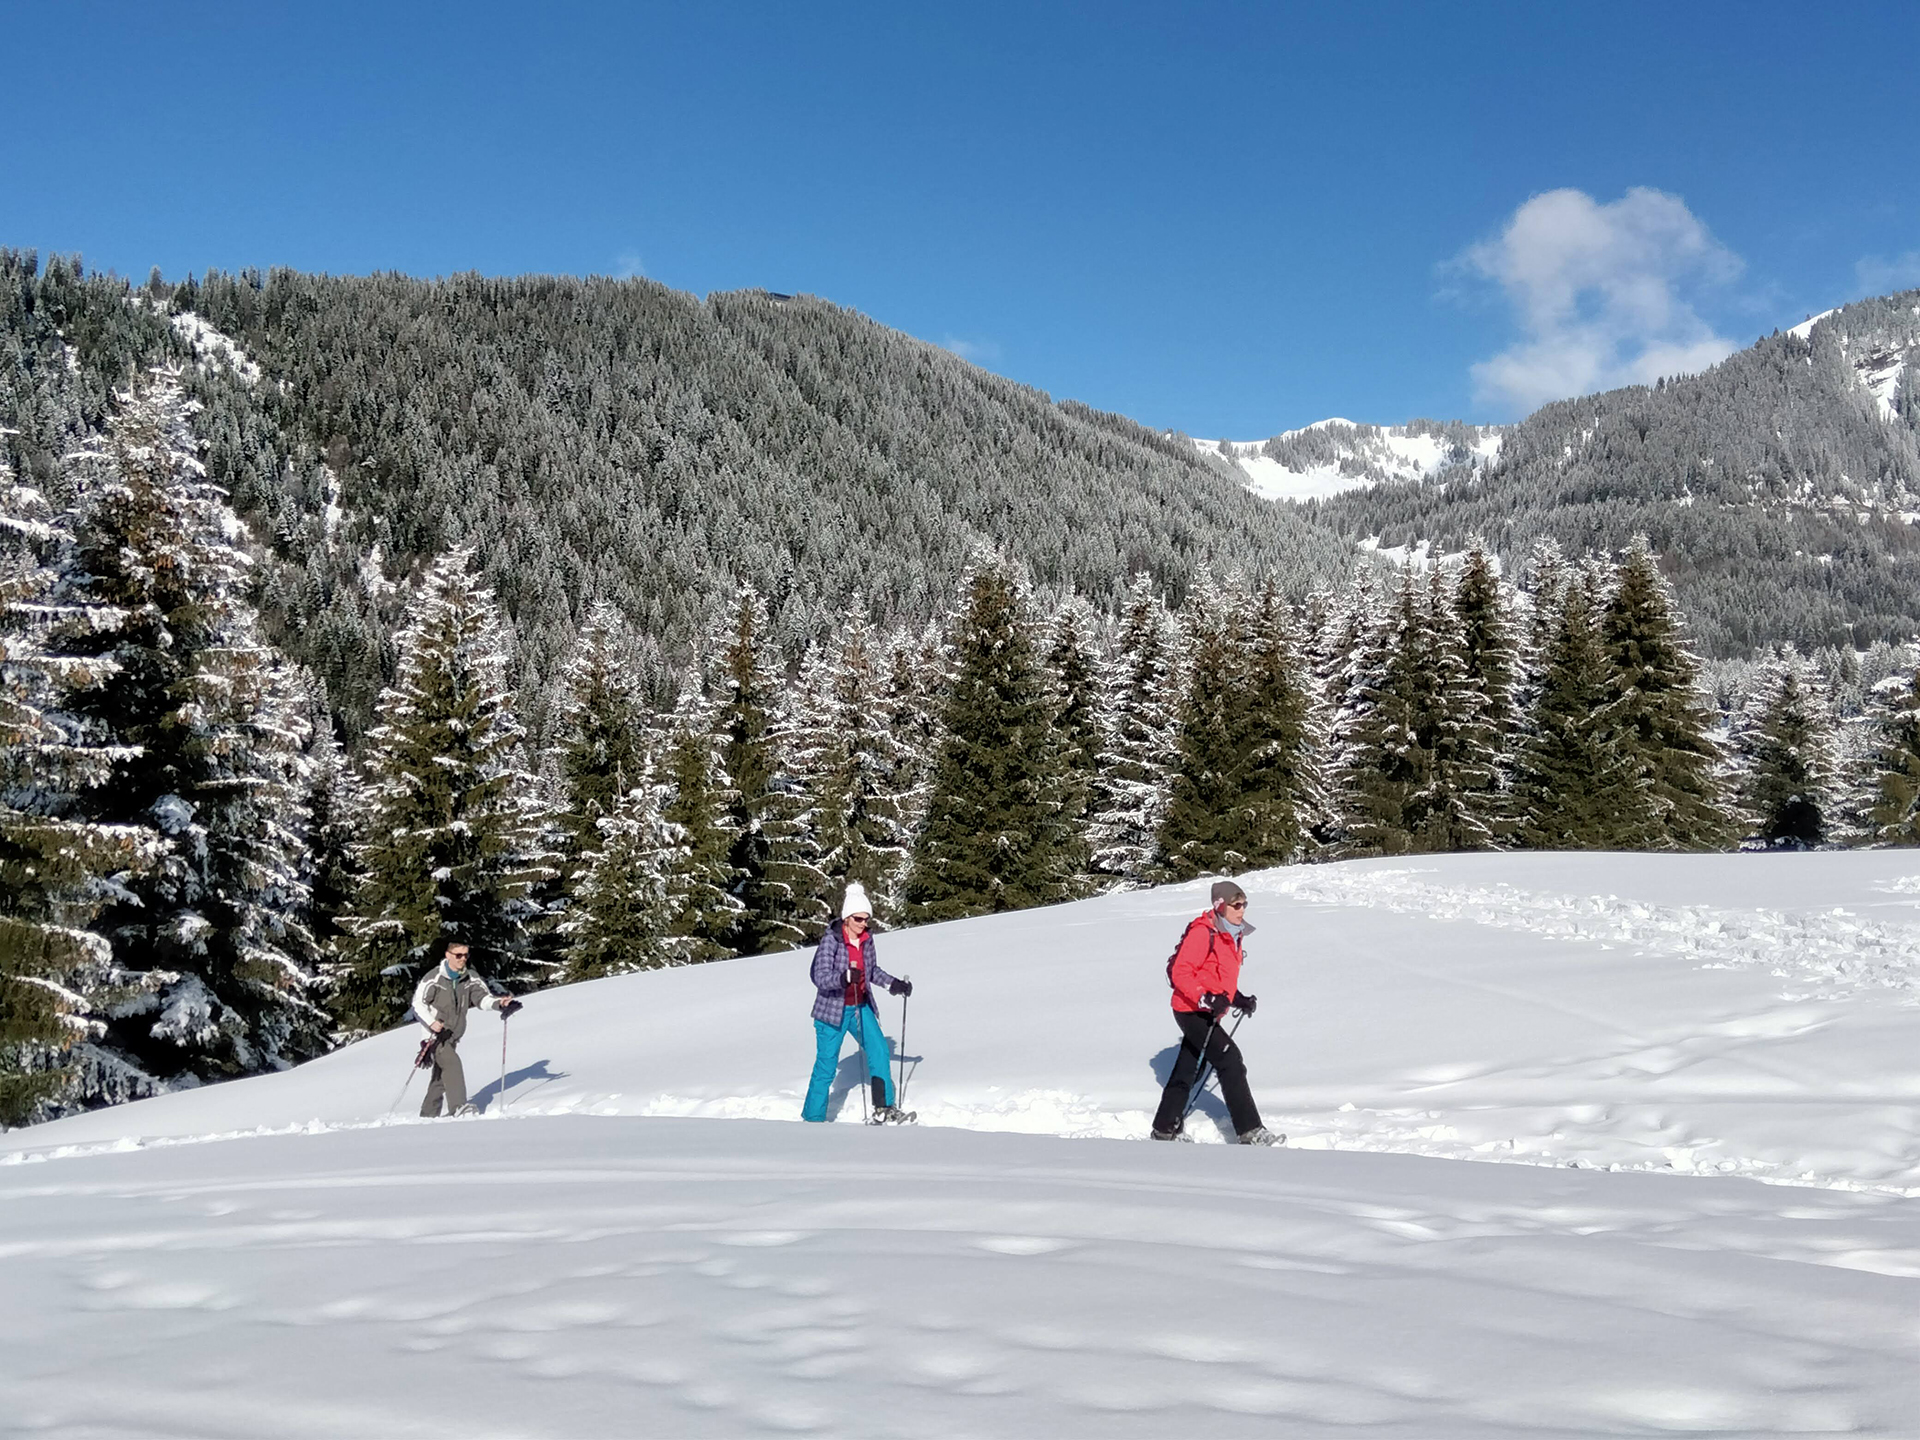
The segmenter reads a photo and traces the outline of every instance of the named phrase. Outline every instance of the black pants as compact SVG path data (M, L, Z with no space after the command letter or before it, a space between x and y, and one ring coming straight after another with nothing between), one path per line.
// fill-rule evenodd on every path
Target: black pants
M1174 1017L1182 1032L1182 1043L1153 1122L1154 1129L1164 1132L1175 1129L1181 1122L1200 1062L1200 1047L1204 1039L1207 1059L1217 1072L1233 1126L1238 1135L1262 1127L1262 1121L1250 1091L1242 1053L1223 1026L1213 1025L1206 1013L1174 1011Z

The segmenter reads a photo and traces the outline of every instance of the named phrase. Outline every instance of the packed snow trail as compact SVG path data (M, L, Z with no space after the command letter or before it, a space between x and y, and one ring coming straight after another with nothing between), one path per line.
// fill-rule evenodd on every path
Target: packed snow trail
M1920 1205L1879 1197L1702 1180L1343 1155L756 1122L558 1117L382 1128L68 1159L0 1172L0 1411L10 1432L55 1437L528 1437L821 1435L1350 1436L1477 1440L1500 1436L1910 1434L1920 1409Z
M1437 1157L1685 1171L1920 1195L1920 853L1891 851L1787 856L1483 855L1286 868L1246 877L1255 925L1243 985L1264 1002L1239 1035L1264 1117L1296 1147L1396 1151ZM879 936L882 964L916 981L906 1075L921 1126L1142 1139L1174 1049L1163 964L1184 922L1204 905L1204 885L1167 888ZM600 981L536 995L514 1022L508 1097L513 1114L657 1115L744 1119L796 1119L812 1055L806 955L795 953ZM402 1029L284 1074L179 1094L0 1136L0 1164L35 1154L227 1134L383 1123L416 1040ZM845 1056L834 1090L838 1119L858 1121L857 1060ZM1223 1107L1207 1096L1192 1127L1202 1140L1222 1139ZM498 1077L475 1065L476 1100L495 1105ZM475 1017L473 1055L491 1045L492 1016ZM900 1003L881 998L887 1032L899 1034ZM417 1083L396 1120L418 1106Z

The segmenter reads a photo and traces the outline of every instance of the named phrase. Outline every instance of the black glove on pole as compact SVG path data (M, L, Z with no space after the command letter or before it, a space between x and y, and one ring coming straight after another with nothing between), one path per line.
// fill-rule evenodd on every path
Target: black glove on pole
M1232 1009L1244 1016L1250 1016L1255 1013L1257 1002L1257 997L1236 992L1232 1001Z

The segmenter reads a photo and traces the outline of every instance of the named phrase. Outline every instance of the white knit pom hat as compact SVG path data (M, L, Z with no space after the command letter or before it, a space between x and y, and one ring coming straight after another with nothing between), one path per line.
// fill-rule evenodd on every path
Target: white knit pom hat
M845 919L855 915L872 915L872 907L862 883L856 880L848 885L840 912L840 918Z

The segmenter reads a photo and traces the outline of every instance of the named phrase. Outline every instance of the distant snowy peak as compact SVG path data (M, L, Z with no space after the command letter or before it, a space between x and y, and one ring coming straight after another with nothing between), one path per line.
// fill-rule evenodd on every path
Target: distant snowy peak
M1457 468L1479 469L1498 455L1504 427L1416 420L1402 426L1379 426L1332 418L1258 442L1194 440L1199 451L1233 465L1243 476L1247 488L1267 499L1293 501L1323 498L1389 481L1425 481Z

